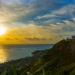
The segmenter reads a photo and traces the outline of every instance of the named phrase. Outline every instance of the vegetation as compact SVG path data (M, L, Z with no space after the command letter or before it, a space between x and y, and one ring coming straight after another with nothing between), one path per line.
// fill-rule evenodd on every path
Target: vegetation
M44 56L40 56L40 57L35 63L31 64L28 66L25 65L25 66L19 69L15 68L15 64L18 62L15 63L14 62L14 66L9 66L11 67L7 70L1 71L1 75L75 75L75 40L63 40L54 45L54 47L48 50L46 50L44 54L42 55ZM20 61L22 60L17 61L19 62Z

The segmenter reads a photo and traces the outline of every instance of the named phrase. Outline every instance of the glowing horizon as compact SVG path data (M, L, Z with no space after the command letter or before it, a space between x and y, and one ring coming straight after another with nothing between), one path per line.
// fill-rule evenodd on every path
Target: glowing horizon
M45 44L56 43L56 42L61 40L62 39L75 34L75 12L74 14L75 10L75 1L73 0L54 0L56 1L52 0L0 0L0 25L4 26L2 27L0 27L0 43L3 44Z

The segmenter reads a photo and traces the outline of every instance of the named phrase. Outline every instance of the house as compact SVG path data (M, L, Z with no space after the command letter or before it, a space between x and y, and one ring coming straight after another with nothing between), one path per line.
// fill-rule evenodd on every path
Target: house
M67 39L68 41L75 40L75 36L71 36L73 37L67 37Z
M72 39L75 40L75 36L72 36Z

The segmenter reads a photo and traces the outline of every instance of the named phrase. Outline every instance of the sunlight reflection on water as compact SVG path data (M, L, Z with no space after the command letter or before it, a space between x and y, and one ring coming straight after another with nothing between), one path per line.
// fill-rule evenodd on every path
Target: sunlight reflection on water
M0 63L3 63L7 61L7 54L8 56L7 52L1 49L0 50Z
M0 46L0 63L2 63L12 60L23 58L25 57L32 56L32 52L39 50L43 50L47 49L51 47L51 45L18 45L14 46L16 45L12 45L10 46Z

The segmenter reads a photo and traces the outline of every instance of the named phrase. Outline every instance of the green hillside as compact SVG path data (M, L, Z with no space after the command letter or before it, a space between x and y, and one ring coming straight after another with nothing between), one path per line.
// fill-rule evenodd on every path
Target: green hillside
M6 70L8 71L4 70L6 71L1 71L1 75L75 75L75 40L63 40L55 44L53 48L50 49L45 51L41 57L34 63L29 65L30 66L25 66L20 69L16 69L15 66L11 66L10 69Z

